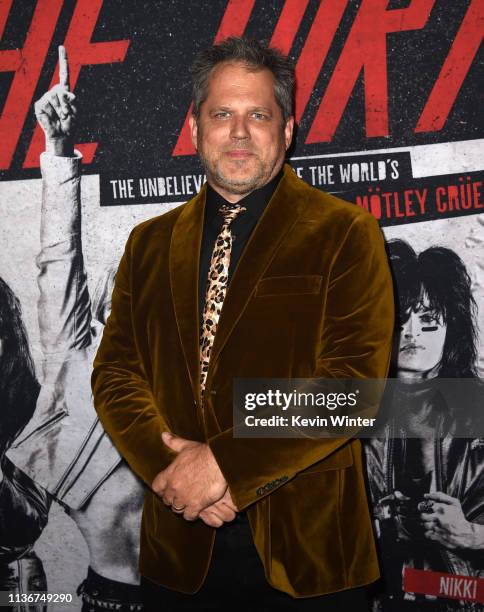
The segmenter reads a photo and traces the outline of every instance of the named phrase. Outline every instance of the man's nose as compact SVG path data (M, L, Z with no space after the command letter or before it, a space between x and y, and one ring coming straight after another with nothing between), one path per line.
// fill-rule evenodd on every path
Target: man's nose
M250 134L247 123L247 118L240 116L234 116L231 123L231 137L235 139L245 139L249 138Z

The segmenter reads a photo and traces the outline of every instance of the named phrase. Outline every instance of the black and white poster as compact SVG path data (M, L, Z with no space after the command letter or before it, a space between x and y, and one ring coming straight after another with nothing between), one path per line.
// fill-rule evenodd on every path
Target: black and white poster
M191 96L189 67L197 51L231 35L244 35L266 41L289 55L296 65L296 135L288 160L298 175L311 184L367 209L378 219L386 239L398 297L392 376L409 379L408 396L396 398L408 412L411 428L428 428L429 440L387 436L365 444L371 498L384 578L374 588L373 610L484 610L484 440L479 438L430 440L431 428L438 422L438 406L424 386L429 377L482 379L484 371L484 192L483 58L484 6L483 0L153 0L1 0L0 5L0 341L1 472L0 503L0 589L68 594L63 610L79 610L103 588L116 592L119 601L139 608L137 557L143 486L123 462L97 420L91 399L90 370L107 316L115 270L130 229L138 223L178 206L199 192L205 178L188 135ZM44 137L34 113L35 102L59 81L58 45L65 45L69 66L69 86L79 110L75 136L76 158L62 159L44 155ZM39 602L34 610L52 609L56 603Z

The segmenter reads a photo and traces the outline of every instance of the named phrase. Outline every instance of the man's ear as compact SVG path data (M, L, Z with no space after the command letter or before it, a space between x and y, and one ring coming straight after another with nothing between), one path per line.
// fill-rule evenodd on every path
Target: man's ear
M294 117L289 117L287 121L286 122L284 131L285 133L285 139L286 151L290 146L292 141L294 126Z
M198 150L197 144L198 140L198 128L196 119L192 113L189 118L189 125L191 136L192 142L196 150Z

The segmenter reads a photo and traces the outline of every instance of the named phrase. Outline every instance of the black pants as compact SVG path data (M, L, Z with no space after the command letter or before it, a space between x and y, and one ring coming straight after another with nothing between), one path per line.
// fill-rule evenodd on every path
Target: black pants
M162 610L226 610L235 608L250 612L258 612L306 610L340 612L368 612L366 590L362 587L323 596L296 599L270 586L265 577L263 567L253 543L248 520L245 513L240 513L235 521L227 524L218 529L210 568L205 582L197 593L188 595L162 587L143 577L140 579L145 612L158 612Z

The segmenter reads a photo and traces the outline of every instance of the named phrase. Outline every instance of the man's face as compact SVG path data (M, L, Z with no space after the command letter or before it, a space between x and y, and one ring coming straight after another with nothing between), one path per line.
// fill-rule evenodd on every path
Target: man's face
M429 307L428 297L424 294L422 302L416 307L410 310L409 317L402 327L401 331L398 358L398 377L416 379L430 378L437 375L445 341L447 327L443 320L442 314L434 312Z
M190 123L192 139L206 171L208 183L228 201L235 202L252 191L264 185L274 177L283 165L286 151L292 139L293 117L284 124L281 110L275 99L273 74L267 69L252 72L240 63L219 64L212 72L209 81L207 99L202 103L198 122L191 116Z

